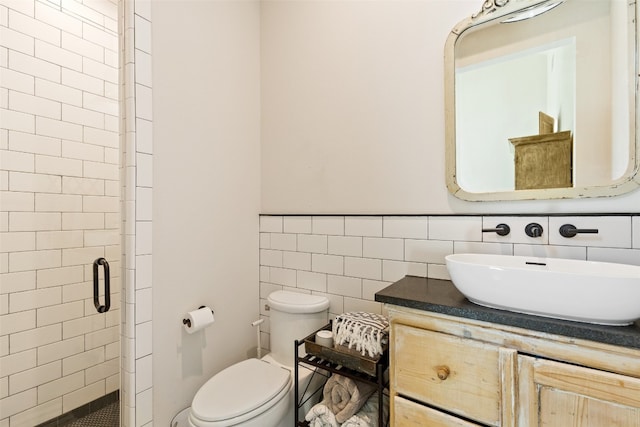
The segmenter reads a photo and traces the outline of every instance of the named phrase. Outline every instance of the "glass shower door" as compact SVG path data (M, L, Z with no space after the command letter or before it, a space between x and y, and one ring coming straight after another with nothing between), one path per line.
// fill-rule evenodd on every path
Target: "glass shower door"
M83 407L91 402L116 396L120 387L120 359L121 199L118 94L118 4L110 0L53 2L30 0L0 2L0 198L0 425L34 426ZM107 269L109 274L110 296L105 295ZM94 285L94 263L98 262L97 281ZM96 310L94 292L97 286L97 302L102 311Z

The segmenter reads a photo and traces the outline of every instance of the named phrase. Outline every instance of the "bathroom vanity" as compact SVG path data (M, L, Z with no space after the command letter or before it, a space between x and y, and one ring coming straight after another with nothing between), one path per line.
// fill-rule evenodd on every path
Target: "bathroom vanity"
M375 294L377 301L385 303L390 319L390 390L392 426L607 426L640 427L640 328L637 323L629 326L604 326L546 318L483 307L470 302L448 281L408 276Z

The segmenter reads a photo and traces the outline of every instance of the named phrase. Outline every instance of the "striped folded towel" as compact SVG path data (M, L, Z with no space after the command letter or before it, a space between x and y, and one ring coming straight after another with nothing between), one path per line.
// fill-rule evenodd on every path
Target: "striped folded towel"
M333 322L333 334L336 345L344 345L348 343L348 348L354 348L363 355L367 354L370 358L383 353L382 345L387 339L389 323L386 317L375 313L359 312L349 312L338 315Z

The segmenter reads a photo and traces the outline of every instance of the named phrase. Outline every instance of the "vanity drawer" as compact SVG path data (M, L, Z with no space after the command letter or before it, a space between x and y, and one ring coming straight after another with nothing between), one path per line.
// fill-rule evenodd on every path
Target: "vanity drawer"
M398 396L395 396L393 401L394 407L394 415L392 425L396 427L428 426L431 427L480 427L479 424L468 422L441 412L429 407L421 405Z
M421 329L396 323L393 327L392 334L394 342L392 382L396 393L446 410L489 425L500 425L501 409L500 356L499 347L467 339Z

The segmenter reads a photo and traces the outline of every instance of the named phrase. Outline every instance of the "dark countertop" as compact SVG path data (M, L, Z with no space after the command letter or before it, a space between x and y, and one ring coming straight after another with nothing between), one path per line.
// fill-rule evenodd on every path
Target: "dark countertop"
M485 307L470 302L455 287L451 281L411 276L407 276L375 294L375 301L389 304L465 318L522 328L547 333L588 340L625 347L640 349L640 320L629 326L606 326L548 318L533 315L517 313Z

